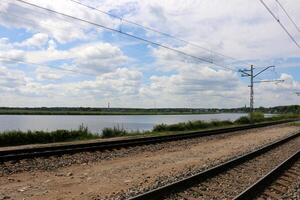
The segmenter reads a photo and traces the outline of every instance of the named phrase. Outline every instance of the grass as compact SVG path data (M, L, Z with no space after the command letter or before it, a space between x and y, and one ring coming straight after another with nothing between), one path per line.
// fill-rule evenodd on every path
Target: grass
M102 131L102 136L103 138L118 137L126 135L128 135L128 133L125 129L117 127L112 127L114 128L104 128Z
M300 122L293 122L289 124L292 126L300 126Z
M199 121L191 121L174 124L169 125L163 124L159 124L155 126L154 126L153 130L154 132L173 131L180 131L193 130L206 129L214 127L222 127L231 125L235 124L231 121L214 121L208 122L197 120Z
M261 113L255 112L250 115L241 117L234 121L225 120L223 121L212 121L208 122L197 120L199 121L191 121L174 124L166 125L168 124L159 124L153 127L152 131L142 131L144 132L136 131L128 131L123 128L118 127L108 128L104 128L101 133L94 134L89 131L88 128L82 125L76 130L58 130L49 132L43 131L29 131L25 132L19 131L9 131L0 133L0 146L10 146L30 144L45 143L61 142L79 140L93 139L100 138L107 138L127 136L136 136L140 137L147 136L155 136L171 134L178 133L184 133L190 131L201 130L205 130L219 128L229 127L254 123L283 120L286 119L299 118L299 115L293 114L276 115L270 117L266 117ZM291 123L291 125L295 125L300 126L299 122Z
M0 133L0 145L1 147L8 146L14 146L19 145L48 143L61 142L77 140L82 140L99 138L100 136L99 135L90 133L87 127L80 125L80 127L76 130L58 130L49 132L45 131L31 131L23 132L19 130L13 131L8 131Z
M119 129L118 127L104 129L105 131L105 137L127 136L140 135L163 135L171 133L178 132L198 130L204 130L225 127L230 127L234 126L251 124L256 123L275 121L287 119L299 118L300 116L296 114L290 114L276 115L269 117L264 117L264 114L259 112L254 112L247 116L243 116L238 119L234 121L225 120L223 121L216 121L214 120L209 122L201 121L202 120L195 121L181 122L181 123L166 125L168 124L161 124L155 125L151 131L143 132L129 132L123 129Z

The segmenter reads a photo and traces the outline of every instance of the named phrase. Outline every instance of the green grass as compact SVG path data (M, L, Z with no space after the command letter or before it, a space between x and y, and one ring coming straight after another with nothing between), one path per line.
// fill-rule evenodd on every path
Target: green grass
M199 121L191 121L168 125L166 124L159 124L153 127L152 131L127 131L124 129L119 127L109 128L104 128L101 133L96 133L96 134L89 132L88 128L82 125L76 130L58 130L49 132L45 131L29 131L25 132L19 131L9 131L0 133L0 146L12 146L29 144L46 143L61 142L70 141L91 139L102 138L123 137L124 136L133 137L156 136L173 134L178 133L186 133L197 130L208 130L217 128L234 127L232 126L244 125L254 123L283 120L286 119L299 118L299 115L293 114L276 115L271 117L266 117L261 113L254 112L250 115L241 117L234 121L224 120L226 121L212 121L208 122L197 120ZM295 123L290 124L300 126L299 122Z
M199 120L197 121L191 121L174 124L166 125L168 124L161 124L155 125L151 131L141 132L137 131L129 132L125 130L118 127L110 128L105 128L103 134L105 138L113 137L126 136L146 136L144 135L151 136L165 135L169 134L180 133L190 131L201 130L205 130L219 128L230 127L249 124L265 122L275 121L287 119L299 118L300 116L296 114L291 114L275 115L271 117L264 117L263 113L255 112L247 116L243 116L238 119L234 121L224 120L226 121L213 121L207 122Z
M125 129L117 127L113 127L115 128L104 128L102 131L102 136L103 138L118 137L126 135L128 135L128 133Z
M82 125L77 129L79 130L58 130L49 132L43 131L31 131L23 132L18 130L14 131L8 131L0 133L0 147L9 146L23 145L30 144L35 144L40 143L38 144L46 143L63 142L67 141L80 140L93 139L101 137L97 134L93 134L89 132L88 128Z
M300 126L300 122L293 122L289 124L292 126Z
M241 117L234 122L234 123L239 124L245 124L258 123L262 122L275 121L287 119L292 119L299 118L300 116L299 114L290 113L286 114L276 115L269 117L264 117L264 114L259 112L253 112L252 114L248 114L248 116L245 116Z
M179 131L194 130L205 129L215 127L222 127L231 125L235 124L231 121L216 121L206 122L198 120L199 121L191 121L174 124L169 125L163 124L159 124L155 126L154 126L153 130L154 132L173 131Z

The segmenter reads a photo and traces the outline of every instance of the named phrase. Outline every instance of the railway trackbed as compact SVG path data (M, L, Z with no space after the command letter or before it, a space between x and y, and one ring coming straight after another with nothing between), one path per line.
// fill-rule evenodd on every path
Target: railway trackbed
M251 152L228 161L224 163L199 173L170 184L151 190L139 195L129 198L130 200L149 199L183 199L187 200L204 199L234 199L238 200L243 199L252 199L254 198L253 194L258 194L258 188L262 188L263 183L269 182L270 174L278 174L277 170L279 169L283 170L292 163L299 158L300 140L300 133L296 133L255 150ZM295 179L295 173L291 173Z
M288 200L295 199L300 199L300 151L297 152L284 161L270 172L248 188L236 198L236 200L249 199L255 199L259 200L268 199L284 199Z
M251 129L264 127L286 123L291 122L297 121L300 119L293 119L291 120L284 120L272 122L268 122L248 125L233 127L211 130L191 132L182 134L177 134L160 136L148 137L129 139L118 140L112 141L92 142L76 144L71 144L55 146L40 147L32 148L20 149L4 150L0 151L0 163L7 161L18 160L27 158L44 157L60 155L67 154L72 154L80 152L89 151L106 150L124 148L136 146L146 145L165 142L200 137L222 134L227 133L231 133L237 131L247 130Z

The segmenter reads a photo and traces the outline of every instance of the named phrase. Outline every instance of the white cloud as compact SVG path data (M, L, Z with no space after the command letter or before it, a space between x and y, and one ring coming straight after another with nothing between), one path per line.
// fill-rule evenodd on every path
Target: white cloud
M259 89L267 90L271 92L278 93L292 93L298 91L296 90L300 90L300 83L294 80L293 76L289 74L284 73L282 74L281 74L279 79L284 81L285 82L281 82L273 84L263 84L259 85Z
M150 82L149 86L144 86L140 91L142 95L151 99L156 98L159 103L165 104L166 99L172 100L179 99L182 101L174 102L176 106L180 106L180 103L187 102L191 101L189 106L214 106L215 100L223 98L231 98L231 106L238 102L242 99L237 96L237 92L242 86L236 74L227 71L221 70L216 70L206 67L199 67L193 66L186 69L181 69L178 74L173 75L169 76L153 76L150 78ZM203 102L203 99L209 99L213 97L214 101L208 100L210 101ZM165 99L162 102L161 99ZM199 99L196 102L195 99Z
M59 102L63 105L84 105L97 106L108 98L114 100L122 97L127 98L130 96L137 96L142 83L142 73L136 70L132 70L125 68L119 68L114 71L97 76L96 80L82 81L77 81L66 83L48 83L42 84L28 77L22 72L17 70L13 70L2 67L1 66L0 71L1 82L0 80L0 88L5 98L12 98L13 95L17 99L23 99L25 103L30 103L30 99L34 98L37 102L41 100L47 105L55 105L55 103ZM48 79L54 77L45 77ZM18 100L13 102L18 103ZM80 101L76 100L80 99Z
M126 14L130 19L137 22L180 37L189 41L193 41L207 48L235 57L247 60L248 59L253 60L287 56L298 56L298 49L272 17L258 1L231 0L231 2L215 0L191 1L167 1L153 0L151 1L137 1L137 9L133 12ZM300 36L284 14L276 5L276 1L266 0L267 4L272 8L295 37L299 40ZM285 7L293 17L294 21L300 21L300 13L298 12L300 5L297 0L281 1ZM126 7L127 1L116 1L114 4L118 3L120 8ZM152 33L151 36L157 35Z
M33 66L25 73L16 69L16 64L0 68L0 88L4 91L12 91L9 96L17 95L30 105L30 96L36 96L43 105L54 105L59 102L61 106L70 103L86 106L97 106L110 99L113 104L121 106L153 106L154 99L159 106L171 107L175 106L180 107L188 106L197 107L229 107L242 106L248 102L249 91L246 83L240 80L237 73L214 67L209 64L195 60L161 48L151 47L151 59L155 61L146 65L152 67L145 74L140 73L146 69L141 59L141 66L131 65L131 60L119 47L100 40L104 31L77 21L63 18L14 2L7 1L0 5L0 23L4 26L12 28L24 28L28 33L32 33L32 37L17 43L6 38L0 38L0 57L5 58L18 59L43 64L50 63L55 67ZM189 41L193 41L209 49L242 59L248 59L255 65L265 64L271 65L278 59L295 57L292 61L293 66L299 66L299 53L287 36L258 1L251 1L233 0L229 2L213 0L193 1L180 0L175 2L158 0L146 1L118 0L114 1L108 0L101 1L87 0L89 4L137 22L180 37ZM297 103L296 97L289 97L295 90L299 90L299 82L291 75L285 72L280 78L287 80L280 84L260 84L255 86L255 99L256 105L271 105L290 103ZM29 0L34 3L69 14L115 28L119 26L120 21L82 7L68 1ZM200 48L160 36L149 31L145 35L164 44L173 46L178 50L215 62L230 64L231 60L227 60ZM281 0L295 21L300 21L300 4L295 0ZM273 5L277 5L272 0L265 0L272 7L299 42L300 35L296 33L291 24L285 20L283 13ZM73 79L66 78L70 73L54 68L60 67L84 73L88 73L96 75L88 78L79 74ZM127 48L126 53L144 53ZM133 31L143 35L140 29L129 29ZM247 67L243 65L229 65L229 67ZM287 61L283 60L279 65L288 65ZM123 24L126 31L126 23Z
M38 65L46 65L50 62L59 62L64 61L65 64L50 64L47 70L44 66L38 69L39 78L57 78L62 76L58 75L53 76L54 73L46 74L53 65L55 68L67 68L64 65L68 65L67 69L78 72L78 75L87 73L96 75L102 73L110 72L118 68L128 65L130 59L122 52L120 48L111 44L102 42L86 43L63 50L59 50L55 41L51 39L42 41L41 38L45 38L47 37L34 35L34 36L19 43L12 43L6 38L0 38L0 58L7 63L15 63L16 60L20 60L29 63L35 63L34 67L38 67ZM44 46L42 49L21 49L25 46L38 47ZM43 67L43 74L41 70ZM45 46L47 42L48 46ZM56 70L55 74L58 74Z
M108 43L94 43L92 44L88 44L78 47L74 48L70 50L70 56L74 56L74 62L77 67L81 69L86 69L98 72L107 72L112 71L112 69L123 66L128 60L128 59L122 52L119 48Z
M127 68L119 68L114 71L97 76L96 80L92 81L85 81L73 84L68 85L66 86L71 87L77 90L84 91L101 97L108 96L112 97L116 96L133 95L137 95L140 87L142 83L142 73L136 70L131 70Z
M256 83L254 93L255 91L255 102L258 107L258 105L271 106L281 105L292 104L299 104L299 98L295 93L300 90L300 83L297 81L295 81L292 75L284 73L280 75L280 79L284 80L284 82L275 84L276 83L265 83L257 84Z
M47 44L49 38L47 34L41 33L36 33L38 34L34 34L32 37L25 40L20 43L13 44L16 46L19 47L39 48L40 48L44 46L46 44Z
M93 32L99 33L103 31L90 25L85 24L72 19L51 13L41 9L32 7L28 5L18 2L11 2L3 2L0 7L1 11L0 20L1 24L8 27L13 27L24 28L29 30L33 32L42 32L46 33L61 43L63 43L75 40L90 40L93 36ZM40 6L80 18L112 27L118 26L119 21L112 19L106 15L100 14L96 12L89 9L85 9L82 7L69 1L51 0L53 1L41 0L32 0L27 2L31 3L36 4ZM73 26L75 22L76 26Z
M175 51L171 51L167 49L163 48L153 48L152 50L152 54L153 56L156 60L156 64L159 70L166 71L177 71L181 69L187 68L190 66L205 67L209 66L212 67L212 66L225 69L227 68L232 69L234 69L234 67L229 65L227 67L225 64L225 59L217 55L213 55L209 52L202 50L204 49L194 48L193 46L189 45L184 45L186 46L174 47ZM176 53L177 50L181 52L185 52L189 55L184 55L177 52ZM209 63L213 63L214 64L209 64ZM187 56L190 55L192 56ZM226 68L223 67L225 66Z
M9 39L7 38L0 38L0 60L8 62L10 58L11 59L14 59L23 60L25 56L25 52L22 50L15 48L13 43L10 43Z
M48 67L37 67L35 71L37 80L41 80L39 81L46 80L58 80L63 78L63 77L68 75L69 74L62 71L62 70L50 68Z
M50 62L62 60L67 60L71 61L74 66L80 71L85 72L95 72L100 73L112 71L112 70L125 65L129 60L127 56L123 54L119 47L112 45L108 43L96 42L92 43L88 43L71 48L67 50L57 50L55 45L52 40L50 40L48 49L44 50L36 51L26 51L26 59L31 62L40 63Z
M5 91L9 91L14 90L19 87L26 85L29 79L26 77L25 73L19 70L10 70L5 67L1 66L0 67L0 89L1 89Z

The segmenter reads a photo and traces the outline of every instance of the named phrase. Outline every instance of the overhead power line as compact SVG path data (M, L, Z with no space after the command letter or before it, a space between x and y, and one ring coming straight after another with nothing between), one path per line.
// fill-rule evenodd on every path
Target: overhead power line
M101 13L117 19L121 21L121 22L125 22L129 24L137 26L149 31L165 36L176 40L192 46L196 47L215 54L221 56L225 58L230 58L228 59L234 60L238 62L244 63L248 64L244 61L240 60L233 57L229 56L223 54L209 49L192 42L190 42L188 41L173 35L155 29L141 24L135 22L127 19L110 13L99 9L93 6L86 4L83 3L76 0L68 0L70 1L77 4L90 9L93 10L97 11Z
M150 44L169 50L183 55L194 59L199 61L209 63L224 68L228 70L234 71L236 71L224 65L215 62L206 58L200 57L186 53L183 51L176 49L173 48L160 43L149 40L132 34L124 32L123 31L108 27L88 20L80 18L70 15L54 10L40 6L41 5L34 4L26 1L20 0L14 0L21 3L34 7L44 10L48 12L63 16L71 19L76 20L101 28L114 32L133 38Z
M289 32L286 28L281 22L279 19L280 18L277 18L270 8L267 6L263 0L260 0L260 1L262 4L272 16L279 24L282 28L287 34L290 38L296 45L299 49L300 47L300 46L295 39Z
M279 0L275 0L277 3L281 8L284 12L295 27L298 31L299 32L300 32L300 28L299 27L291 17L287 11L280 2Z
M21 60L23 59L10 58L0 57L0 62L1 60L5 61L19 63L23 63L23 64L39 66L44 67L52 68L60 70L74 73L81 74L89 76L95 76L97 75L89 73L81 72L76 70L68 69L56 66L51 65L47 65L33 62L27 61Z

